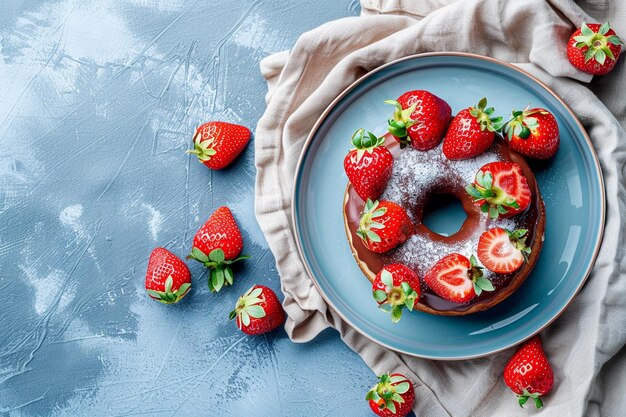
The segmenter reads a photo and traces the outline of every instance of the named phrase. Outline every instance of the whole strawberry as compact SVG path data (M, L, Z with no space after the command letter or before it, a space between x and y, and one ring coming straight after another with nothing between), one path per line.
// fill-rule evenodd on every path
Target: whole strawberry
M362 212L359 227L356 233L361 239L366 247L370 250L377 253L387 252L405 241L413 233L413 225L404 208L392 202L384 200L380 201L373 201L368 199Z
M458 303L466 303L478 296L484 291L495 291L491 282L483 276L482 267L478 266L476 259L473 255L469 258L457 253L452 253L439 260L425 275L424 280L430 289L442 298L451 302Z
M191 282L189 269L183 261L166 249L161 247L157 247L151 253L148 264L145 281L145 287L148 294L151 298L166 304L176 303L180 300L187 294L191 287Z
M413 310L415 303L419 301L421 290L419 277L413 270L402 264L391 264L384 267L375 277L372 287L373 297L378 303L381 309L391 314L392 322L396 323L401 319L402 312L405 307L410 311Z
M192 252L186 259L194 259L204 264L204 266L211 269L211 273L208 282L210 290L215 292L220 291L224 285L232 285L234 276L230 265L243 259L248 259L250 256L237 256L241 253L243 246L243 241L241 233L229 208L224 206L217 209L197 232L194 237Z
M281 305L276 295L270 288L260 285L254 285L243 295L238 300L235 309L230 312L229 319L236 319L236 323L239 329L249 335L256 335L268 332L280 326L285 321L285 315Z
M535 336L523 344L506 365L504 371L504 382L517 396L519 404L523 407L530 397L534 400L536 408L541 408L543 404L540 397L548 393L552 390L554 379L553 371L543 350L539 336Z
M485 165L477 172L474 182L466 187L466 191L472 198L475 204L480 207L483 212L488 214L490 218L509 217L522 212L527 209L531 201L531 192L526 178L523 174L521 167L517 163L511 162L493 162Z
M243 150L249 141L251 134L250 130L246 127L240 125L224 122L209 122L198 127L193 138L194 144L194 149L186 152L197 155L199 161L211 169L218 170L223 168L230 164Z
M504 274L512 273L521 267L531 250L525 243L527 233L528 229L518 229L513 232L497 227L488 230L482 233L479 239L477 253L479 259L486 268L494 272Z
M558 123L552 114L547 110L540 108L534 108L521 111L512 111L512 119L507 122L503 128L503 132L508 141L511 148L521 154L532 158L541 159L545 159L550 158L556 154L560 144Z
M370 407L375 414L382 417L404 417L411 412L415 399L415 394L413 385L410 380L401 374L391 374L387 373L378 377L379 381L366 395L366 400L368 400Z
M464 109L459 112L453 119L443 140L443 153L448 159L455 160L467 159L475 157L487 150L492 144L495 137L495 132L499 131L501 126L502 117L494 117L494 107L486 108L487 104L487 99L482 97L477 106Z
M607 22L603 24L588 24L583 23L581 28L575 31L571 36L568 42L567 49L568 58L573 66L585 72L596 75L604 75L611 71L615 65L619 57L624 44Z
M388 130L400 143L402 149L409 143L416 149L424 151L433 148L439 144L445 133L451 119L451 108L444 100L427 91L421 90L415 90L404 93L396 100L388 100L384 102L396 107L392 117L388 122Z
M383 145L384 141L384 137L377 138L374 134L367 132L363 129L359 129L354 134L352 138L352 142L355 148L349 151L344 160L344 168L350 182L359 196L365 201L368 199L377 199L384 190L387 183L392 173L393 163L393 157L387 148Z

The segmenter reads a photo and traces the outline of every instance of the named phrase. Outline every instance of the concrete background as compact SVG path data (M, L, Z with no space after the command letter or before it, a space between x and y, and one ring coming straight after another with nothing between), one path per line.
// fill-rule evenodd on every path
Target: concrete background
M226 318L239 295L256 282L280 288L273 258L253 215L254 160L252 143L231 168L213 173L185 154L196 126L213 118L255 126L264 109L266 88L258 69L259 60L273 52L288 49L301 33L328 21L360 12L357 0L288 1L86 0L11 0L2 2L0 17L0 291L4 294L0 312L0 416L246 416L369 416L364 394L374 382L374 374L330 330L308 345L291 344L283 330L255 338L246 337ZM215 208L224 203L232 208L245 236L244 252L253 256L239 272L235 285L214 296L207 289L203 267L192 263L193 291L180 305L164 306L147 298L142 285L151 248L161 244L182 257L189 252L193 234Z

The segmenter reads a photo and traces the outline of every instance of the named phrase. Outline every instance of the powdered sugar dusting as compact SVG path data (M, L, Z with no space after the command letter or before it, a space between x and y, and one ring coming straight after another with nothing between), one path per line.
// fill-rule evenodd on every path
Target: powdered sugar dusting
M429 151L418 151L409 147L399 153L394 160L393 174L381 199L392 201L403 206L411 218L415 223L417 214L426 203L432 193L454 190L461 190L474 180L477 171L486 164L505 159L494 147L475 158L457 161L448 160L442 152L442 144ZM452 253L459 253L469 258L472 254L476 254L480 233L471 233L466 239L434 240L424 233L418 233L413 235L403 244L390 253L390 257L412 268L422 277L441 258ZM485 214L479 218L479 230L501 227L510 230L514 230L524 223L525 215L508 218L489 219ZM485 277L490 278L496 275L485 269Z

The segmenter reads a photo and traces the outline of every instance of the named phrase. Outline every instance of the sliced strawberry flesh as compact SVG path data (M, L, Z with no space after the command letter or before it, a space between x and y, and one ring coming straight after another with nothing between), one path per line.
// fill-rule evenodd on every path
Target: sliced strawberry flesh
M494 228L482 234L479 240L478 251L478 256L480 260L486 268L494 272L501 273L510 273L520 268L524 261L524 257L522 251L515 247L506 231L499 228Z

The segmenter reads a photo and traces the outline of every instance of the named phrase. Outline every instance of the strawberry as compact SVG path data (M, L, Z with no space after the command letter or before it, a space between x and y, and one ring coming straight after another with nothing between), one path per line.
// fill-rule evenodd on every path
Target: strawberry
M249 141L251 134L250 130L246 127L240 125L217 121L219 122L209 122L198 127L193 138L194 144L194 149L186 152L197 155L198 159L210 169L218 170L223 168L230 164L243 150Z
M519 404L523 407L530 397L534 400L536 408L541 408L543 404L540 398L552 390L554 378L553 371L543 350L539 336L534 336L520 347L506 365L504 371L504 382L517 396Z
M521 267L527 256L532 251L525 244L526 235L528 231L525 229L518 229L512 232L501 228L496 227L482 233L479 239L477 252L479 260L488 269L496 273L507 274L517 270Z
M389 201L383 200L379 202L368 199L362 212L359 227L356 233L362 240L364 244L369 250L379 253L387 252L405 241L409 237L413 230L412 223L405 210L399 205Z
M397 100L386 100L385 103L392 105L396 108L392 117L388 122L388 130L400 144L403 149L409 142L415 149L424 151L431 149L438 145L443 137L450 122L451 116L451 108L446 102L428 91L419 90L405 92Z
M187 266L183 261L166 249L161 247L157 247L152 252L149 259L146 275L145 284L146 291L151 298L166 304L176 303L186 295L191 287L191 279L189 270Z
M485 165L477 172L474 183L468 185L466 188L467 193L473 198L475 204L480 207L483 212L488 214L490 218L509 217L522 212L527 209L531 201L531 192L526 178L523 174L521 167L517 164L512 162L493 162Z
M558 123L552 114L546 110L541 108L534 108L521 111L512 111L512 119L507 122L504 126L503 131L512 149L526 156L539 159L545 159L550 158L556 154L560 144Z
M413 385L410 380L401 374L391 374L387 373L378 377L379 381L367 394L365 399L369 401L370 407L375 414L382 417L404 417L411 412L415 399L415 394Z
M475 157L487 150L492 144L495 137L495 132L501 128L501 123L502 117L493 117L494 109L493 107L486 108L487 102L487 98L482 98L479 102L477 106L464 109L459 112L453 119L443 140L443 153L449 159L454 160L467 159Z
M611 71L615 65L619 57L624 44L607 22L603 24L588 24L583 23L581 28L577 29L571 36L567 45L567 55L569 60L573 66L585 72L596 75L604 75Z
M285 321L285 313L276 295L270 288L260 285L254 285L243 295L238 299L235 309L230 312L229 319L231 320L235 318L238 328L245 333L249 335L256 335L268 332L280 326Z
M233 273L230 265L243 259L248 259L250 256L237 256L242 252L243 242L241 233L229 208L224 206L217 209L197 232L194 237L192 252L186 259L194 259L204 264L204 266L212 270L208 282L209 288L215 292L220 291L225 284L232 285L233 281Z
M378 303L380 308L384 311L391 313L392 322L396 323L400 320L404 306L410 311L412 311L415 303L418 302L421 292L419 276L413 270L402 264L391 264L384 267L375 277L372 287L373 297Z
M392 173L393 162L393 158L389 150L383 145L384 141L384 137L377 138L374 134L367 132L363 129L358 129L351 138L355 148L349 151L344 160L344 168L350 182L359 196L365 201L368 199L377 199L384 190L389 179Z
M456 303L466 303L478 296L484 291L494 291L494 287L490 281L483 277L482 267L478 266L475 257L472 255L469 260L464 256L457 253L453 253L439 260L425 275L424 280L431 290L444 299Z

